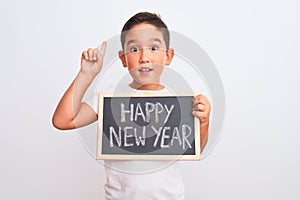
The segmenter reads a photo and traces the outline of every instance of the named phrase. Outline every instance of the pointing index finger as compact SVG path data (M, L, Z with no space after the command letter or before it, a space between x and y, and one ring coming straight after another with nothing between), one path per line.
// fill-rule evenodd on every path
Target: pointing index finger
M103 58L105 55L107 44L107 43L105 40L103 43L102 41L101 47L98 48L99 52L99 55Z

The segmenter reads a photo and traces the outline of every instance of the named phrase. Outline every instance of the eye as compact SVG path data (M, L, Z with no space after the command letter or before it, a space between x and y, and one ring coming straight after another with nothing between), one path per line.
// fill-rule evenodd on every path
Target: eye
M155 51L159 50L159 47L155 45L151 47L150 46L150 51Z
M140 51L140 48L136 47L131 47L130 50L130 52L136 52Z

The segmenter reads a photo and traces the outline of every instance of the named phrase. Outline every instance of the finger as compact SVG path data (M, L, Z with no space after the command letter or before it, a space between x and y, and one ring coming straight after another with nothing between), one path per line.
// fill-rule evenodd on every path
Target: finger
M193 102L193 106L197 105L198 104L208 105L209 107L210 104L207 98L203 95L196 95L198 96L194 97Z
M199 111L192 111L192 115L195 117L200 118L201 116L201 112Z
M88 60L86 59L88 59L88 55L87 51L83 51L82 54L82 59Z
M102 42L99 52L99 56L103 58L105 55L106 50L107 46L107 42L103 41L105 42Z
M195 106L201 102L202 95L198 95L194 97L193 100L193 106Z
M204 123L209 121L209 116L205 113L198 111L194 111L193 110L192 115L200 120L200 123Z
M88 60L92 61L93 59L93 50L94 49L90 48L87 50L88 56Z
M201 104L198 104L194 106L193 109L195 111L205 111L205 105Z
M92 58L95 62L97 59L98 49L96 48L95 48L92 53Z

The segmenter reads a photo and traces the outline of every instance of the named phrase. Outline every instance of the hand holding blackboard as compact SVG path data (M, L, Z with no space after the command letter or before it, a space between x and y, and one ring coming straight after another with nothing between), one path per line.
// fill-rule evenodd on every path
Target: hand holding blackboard
M200 95L195 96L193 100L193 114L200 122L200 142L201 152L202 152L207 143L208 137L208 132L210 117L211 106L209 100L204 95L198 94Z
M187 160L199 160L200 156L200 136L199 121L192 114L193 106L192 101L195 96L175 96L169 93L164 94L150 93L146 95L121 95L102 93L99 97L98 143L97 144L97 159L134 160L168 160L172 159Z

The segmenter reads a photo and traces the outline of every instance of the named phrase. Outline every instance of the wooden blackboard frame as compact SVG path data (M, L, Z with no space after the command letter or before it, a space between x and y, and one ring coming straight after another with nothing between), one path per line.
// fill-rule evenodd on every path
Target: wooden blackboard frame
M152 92L148 92L126 93L120 93L104 92L99 94L98 108L98 125L97 134L96 157L97 160L200 160L200 151L201 153L200 144L200 124L198 119L194 116L194 127L195 133L194 131L195 143L195 153L192 155L155 155L147 154L139 155L131 153L127 155L121 154L106 154L102 152L103 127L103 122L104 102L104 98L107 97L113 98L114 97L129 97L127 98L136 97L143 97L147 98L160 97L176 97L178 98L186 96L193 97L196 95L186 94L179 94L181 95L176 94L176 96L169 92L158 92L160 93Z

